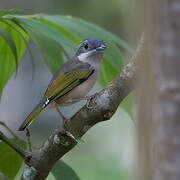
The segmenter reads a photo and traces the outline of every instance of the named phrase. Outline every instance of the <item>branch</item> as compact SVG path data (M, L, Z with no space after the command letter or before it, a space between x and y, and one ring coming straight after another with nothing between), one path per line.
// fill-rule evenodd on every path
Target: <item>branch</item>
M22 148L15 143L10 139L8 138L0 131L0 140L2 140L4 142L19 154L22 158L26 160L27 159L31 156L30 152L27 151Z
M5 125L7 124L2 121L0 121L0 125L4 127L14 138L18 140L22 141L24 141L17 136L7 125Z
M132 57L130 62L126 65L122 71L109 85L96 95L94 99L90 102L93 108L88 110L85 106L76 113L72 118L67 121L65 125L65 129L63 131L62 127L58 127L44 144L40 150L32 153L32 157L25 163L30 167L25 169L21 178L22 179L26 179L29 174L31 175L31 180L42 180L46 178L54 165L58 160L74 147L78 143L70 137L67 136L65 132L66 131L70 132L73 136L77 138L81 138L87 131L97 123L103 121L109 120L113 115L116 111L119 105L123 100L134 88L137 83L137 63L141 58L144 51L143 46L144 48L144 37L142 37L134 56ZM32 173L25 173L27 171Z

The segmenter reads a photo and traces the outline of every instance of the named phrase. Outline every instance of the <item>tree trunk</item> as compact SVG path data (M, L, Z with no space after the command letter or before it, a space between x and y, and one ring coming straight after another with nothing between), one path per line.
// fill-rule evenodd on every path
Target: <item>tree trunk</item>
M157 47L154 50L154 66L156 73L156 77L154 80L156 86L155 93L155 105L153 110L155 131L153 139L154 139L155 152L154 161L154 180L180 180L180 0L159 0L158 10L156 8L156 20L155 29L156 43Z
M142 11L144 14L144 23L147 34L147 39L152 41L152 46L146 45L148 51L145 55L146 62L144 62L142 66L143 70L140 77L146 77L146 82L142 78L140 90L138 92L141 96L138 114L138 146L139 168L138 179L168 180L180 180L180 0L153 0L151 1L141 1L142 7L146 7ZM151 57L149 56L150 52L152 53Z

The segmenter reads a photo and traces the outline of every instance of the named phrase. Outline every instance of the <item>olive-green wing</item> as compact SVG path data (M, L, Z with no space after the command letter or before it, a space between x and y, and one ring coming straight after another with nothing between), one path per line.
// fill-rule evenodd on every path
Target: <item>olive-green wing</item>
M92 68L87 69L81 68L83 69L80 69L77 68L67 72L63 72L59 73L56 77L50 84L45 93L45 97L49 99L51 101L61 97L69 92L77 86L79 85L86 80L92 75L94 71Z

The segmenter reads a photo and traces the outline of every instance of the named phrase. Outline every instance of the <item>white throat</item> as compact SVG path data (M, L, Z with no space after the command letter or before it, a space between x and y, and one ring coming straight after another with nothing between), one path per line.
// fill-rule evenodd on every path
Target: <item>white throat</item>
M96 50L93 50L85 53L81 53L78 57L79 60L83 62L87 62L87 63L91 64L91 65L96 67L99 66L103 55L103 53L99 53L99 51L97 54Z

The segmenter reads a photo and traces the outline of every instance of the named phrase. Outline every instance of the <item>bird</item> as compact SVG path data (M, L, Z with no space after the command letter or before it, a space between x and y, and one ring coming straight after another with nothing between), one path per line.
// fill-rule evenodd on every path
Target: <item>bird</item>
M94 85L97 80L100 69L100 65L106 48L105 42L99 38L92 37L86 39L81 42L74 56L65 62L60 68L53 76L46 90L42 99L33 110L27 117L21 125L18 130L23 131L32 123L35 117L39 115L41 111L46 110L51 108L55 108L61 117L65 122L67 118L63 115L59 109L59 107L68 106L82 100L86 100L86 106L89 107L89 102L93 96L86 96L91 89L92 89Z

